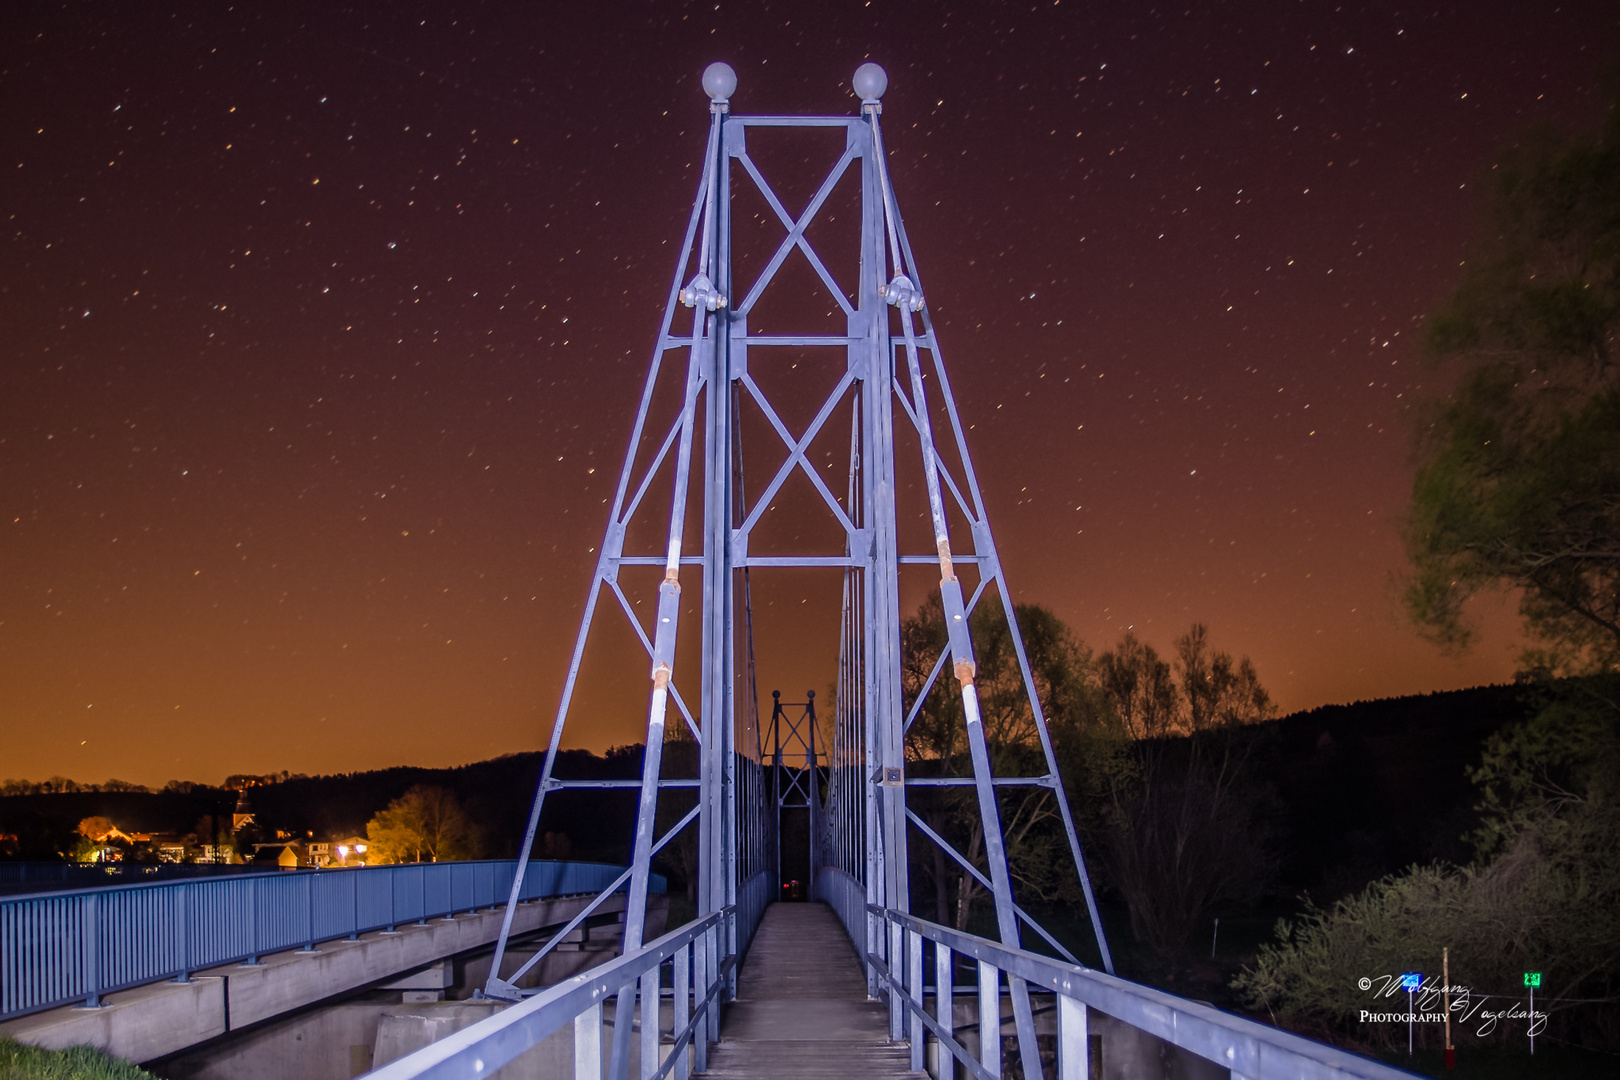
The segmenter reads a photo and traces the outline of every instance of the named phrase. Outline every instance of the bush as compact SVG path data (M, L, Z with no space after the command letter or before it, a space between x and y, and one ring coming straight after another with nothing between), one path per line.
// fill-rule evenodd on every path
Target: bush
M1450 948L1451 985L1471 988L1472 1004L1486 1010L1523 1002L1523 972L1542 972L1536 1012L1547 1014L1546 1036L1590 1046L1614 1048L1620 1041L1620 803L1615 790L1620 771L1620 681L1610 677L1543 689L1546 699L1536 716L1491 738L1473 778L1481 789L1483 826L1476 834L1477 862L1470 867L1425 866L1385 878L1325 910L1311 905L1296 922L1279 921L1276 943L1262 947L1256 962L1233 982L1249 1004L1289 1026L1336 1031L1355 1041L1379 1047L1405 1035L1398 1025L1361 1023L1361 1010L1403 1011L1408 1003L1395 994L1375 998L1382 981L1414 969L1438 986L1442 948ZM1493 1026L1473 1021L1459 1026L1453 1012L1453 1041L1522 1039L1525 1021ZM1416 1003L1422 1011L1439 1011L1438 995ZM1479 994L1502 995L1485 1003Z

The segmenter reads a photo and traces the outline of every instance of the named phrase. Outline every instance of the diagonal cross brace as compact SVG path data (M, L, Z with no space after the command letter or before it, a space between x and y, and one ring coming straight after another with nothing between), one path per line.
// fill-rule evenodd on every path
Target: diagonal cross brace
M790 451L787 457L755 503L738 532L749 533L795 467L801 468L847 533L858 531L843 509L808 462L804 452L829 420L835 408L854 381L854 373L846 372L824 403L802 438L795 441L750 375L742 375L741 381Z
M844 295L804 237L803 233L852 161L858 156L854 147L849 147L823 183L800 218L795 221L788 214L746 153L737 156L740 161L789 232L741 304L735 306L738 312L745 315L750 312L792 249L797 246L806 256L815 270L840 304L846 316L853 316L854 312Z
M951 844L923 821L920 816L907 807L907 815L914 825L973 877L981 887L990 892L992 885L988 878ZM1014 909L1019 918L1027 925L1033 929L1055 949L1072 963L1079 963L1072 953L1049 933L1020 906L1015 904Z

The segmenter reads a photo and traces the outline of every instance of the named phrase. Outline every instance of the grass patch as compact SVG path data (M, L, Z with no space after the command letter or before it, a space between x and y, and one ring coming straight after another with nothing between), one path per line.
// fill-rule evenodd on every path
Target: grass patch
M156 1080L152 1074L132 1064L87 1046L74 1047L66 1050L50 1050L19 1043L9 1038L0 1038L0 1080Z

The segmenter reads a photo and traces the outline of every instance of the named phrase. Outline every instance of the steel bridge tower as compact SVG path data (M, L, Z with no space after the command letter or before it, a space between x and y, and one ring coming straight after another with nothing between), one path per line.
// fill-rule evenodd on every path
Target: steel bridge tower
M630 868L606 894L628 886L623 946L626 954L644 945L650 861L685 829L697 830L698 914L735 909L726 931L730 953L744 952L763 909L776 892L778 803L759 721L750 594L753 576L790 568L842 574L842 617L831 733L815 736L807 777L815 826L812 895L834 903L862 954L881 952L882 921L866 918L867 905L909 911L908 847L912 834L936 845L993 899L1000 941L1018 948L1022 923L1074 959L1017 904L1002 831L1002 800L1045 788L1056 806L1106 969L1112 966L1038 695L916 263L889 179L880 120L887 76L876 64L863 64L853 79L861 110L854 116L746 116L729 110L737 77L722 63L704 73L711 114L701 173L611 507L519 857L528 860L547 794L572 787L623 787L639 791ZM589 641L617 607L646 657L623 662L621 679L644 678L645 752L640 781L570 781L553 775ZM981 713L970 618L981 606L1006 622L1023 692L1023 747L1044 766L1031 775L995 775L996 738ZM905 566L922 567L938 597L941 650L921 686L904 687L900 580ZM830 150L830 168L806 206L792 213L750 152L750 140L804 138ZM841 550L806 553L759 541L765 515L806 480L797 511L822 515L842 538ZM964 799L982 824L982 860L969 859L908 805L907 794ZM909 753L907 733L929 704L960 725L956 773ZM500 975L522 874L521 863L486 993L516 1000L518 979L591 911L584 913L519 970ZM820 324L786 326L762 316L761 299L780 281L774 294L815 292L814 302L784 305L798 314L825 307ZM663 777L664 746L674 733L697 746L697 778ZM1034 1053L1034 1030L1021 980L1009 983L1024 1061ZM658 835L659 803L680 788L682 815ZM750 459L775 463L756 487L744 482L744 443ZM821 228L836 191L852 209L841 226ZM846 228L849 250L823 251L810 240ZM756 254L744 251L772 221L779 226L774 242ZM733 207L744 192L765 211L734 221ZM793 383L799 369L824 372L824 382Z

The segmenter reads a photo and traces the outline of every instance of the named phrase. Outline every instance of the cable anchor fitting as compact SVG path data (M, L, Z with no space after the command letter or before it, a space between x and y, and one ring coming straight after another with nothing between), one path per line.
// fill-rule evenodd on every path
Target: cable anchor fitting
M925 303L922 294L906 275L898 273L887 286L879 286L878 293L891 305L898 307L904 306L913 312L920 311Z
M727 298L718 292L707 275L700 271L688 286L680 291L678 298L687 307L701 306L706 310L712 312L726 306Z

